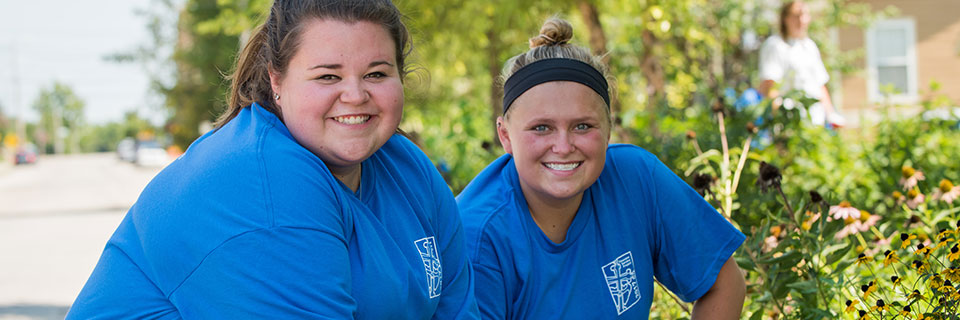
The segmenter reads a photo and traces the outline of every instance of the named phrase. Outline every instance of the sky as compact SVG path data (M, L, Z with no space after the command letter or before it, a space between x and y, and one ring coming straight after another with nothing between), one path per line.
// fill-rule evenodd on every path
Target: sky
M149 78L140 63L120 63L104 60L105 56L127 52L151 42L145 17L139 16L135 11L161 7L152 0L107 0L87 1L65 0L0 0L0 107L5 115L35 121L40 117L31 107L42 89L50 88L58 81L71 87L85 103L85 115L87 123L98 124L121 120L125 112L134 110L156 124L161 124L165 116L156 97L149 92Z

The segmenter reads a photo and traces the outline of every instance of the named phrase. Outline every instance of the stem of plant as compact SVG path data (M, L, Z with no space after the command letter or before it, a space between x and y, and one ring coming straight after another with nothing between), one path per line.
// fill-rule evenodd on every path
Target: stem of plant
M781 186L778 184L776 184L775 187L781 196L782 199L784 203L784 205L788 212L794 219L795 222L798 226L801 225L802 221L799 221L799 215L795 212L793 210L789 203L788 199L787 198L782 190Z
M724 190L723 191L724 202L723 206L726 212L732 214L732 183L730 175L730 156L725 128L725 122L723 112L716 112L717 116L722 148L723 158L721 165L721 179L723 183Z

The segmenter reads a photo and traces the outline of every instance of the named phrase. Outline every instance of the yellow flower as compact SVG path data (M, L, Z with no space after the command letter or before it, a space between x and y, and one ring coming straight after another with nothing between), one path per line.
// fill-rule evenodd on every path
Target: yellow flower
M885 259L884 257L883 263L885 267L893 263L898 262L900 261L898 255L894 252L887 250L884 254Z
M882 299L878 299L876 302L876 306L871 308L871 310L876 311L881 311L881 312L890 310L889 309L889 308Z
M897 276L891 276L891 281L894 287L900 285L901 281L901 279Z
M926 247L922 244L918 244L917 247L917 251L916 249L915 254L919 255L923 255L924 259L925 259L929 256L931 252L931 248L930 247Z
M929 287L934 290L938 289L944 285L944 281L943 280L940 276L939 274L934 274L929 280Z
M900 315L905 318L910 316L911 314L911 309L909 305L906 306L905 305L901 311L900 310Z
M952 281L960 283L960 269L959 269L953 267L942 270L942 273L944 277L945 278Z
M861 320L869 320L871 319L868 313L862 310L858 310L859 317L856 319Z
M859 302L854 303L854 302L850 300L846 300L845 305L846 303L846 309L845 307L844 312L848 312L846 313L852 312L856 310L856 306L859 305Z
M910 301L920 300L924 300L925 301L926 299L921 293L920 291L915 289L912 293L911 292L907 298Z
M856 262L856 263L858 267L862 264L867 263L871 260L873 258L862 253L858 255Z
M911 240L913 240L917 238L917 236L912 234L902 233L900 234L901 244L901 249L905 249L911 245Z
M915 268L917 269L918 273L922 274L926 272L927 267L924 263L918 260L914 260L912 263Z
M942 179L940 183L939 184L939 188L943 193L949 192L953 189L954 185L953 186L952 182L947 179Z
M915 169L909 166L903 166L902 169L902 174L903 178L908 178L914 175L915 173Z
M942 293L951 293L955 290L950 280L946 280L943 284L943 285L936 289Z
M960 258L960 249L956 244L951 248L950 252L952 252L947 256L949 260L949 261L953 261L959 258Z
M952 230L944 228L945 229L941 229L937 235L937 238L940 239L944 239L952 233Z
M864 292L863 295L863 300L867 300L871 294L877 290L877 287L874 281L870 281L868 284L864 285L861 286L861 290Z

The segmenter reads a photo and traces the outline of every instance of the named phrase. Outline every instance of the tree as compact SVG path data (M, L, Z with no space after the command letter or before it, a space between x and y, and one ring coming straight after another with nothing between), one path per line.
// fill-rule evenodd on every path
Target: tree
M37 139L41 144L44 151L48 153L61 153L78 151L76 133L84 124L84 103L73 91L70 87L56 81L50 88L42 89L32 108L41 114L40 125L43 135ZM51 149L50 141L54 142Z

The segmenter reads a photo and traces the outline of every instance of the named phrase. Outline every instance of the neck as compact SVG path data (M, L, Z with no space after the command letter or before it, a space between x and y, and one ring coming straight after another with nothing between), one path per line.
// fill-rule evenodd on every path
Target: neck
M359 189L361 178L361 167L360 163L355 165L344 167L338 167L327 165L328 168L335 177L354 192L355 192Z
M531 216L540 229L549 239L555 243L561 243L565 240L567 232L572 222L576 215L583 198L583 191L575 196L567 199L546 199L524 190L524 194ZM521 189L525 189L521 185Z

